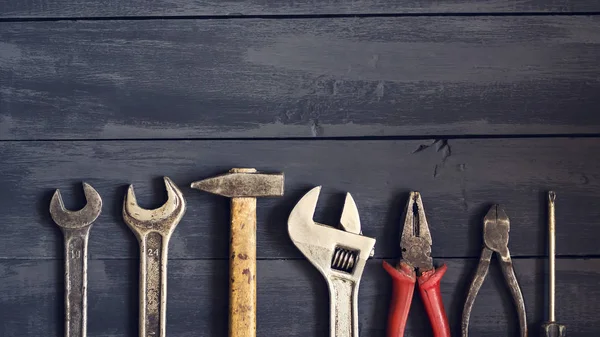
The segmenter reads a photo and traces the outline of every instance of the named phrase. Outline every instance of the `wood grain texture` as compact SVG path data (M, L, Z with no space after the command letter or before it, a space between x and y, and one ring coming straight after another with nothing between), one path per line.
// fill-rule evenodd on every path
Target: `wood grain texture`
M548 138L544 139L508 139L429 141L234 141L230 140L206 141L0 142L0 183L0 225L4 233L0 237L0 258L56 258L62 256L61 232L50 218L48 209L53 190L60 187L67 207L73 209L84 206L81 181L86 181L98 190L104 201L103 211L90 233L89 258L132 258L138 255L136 239L121 219L122 201L128 184L134 184L138 201L142 207L153 208L163 204L165 196L162 175L170 176L183 192L187 202L187 211L171 239L169 254L172 258L228 258L230 212L228 199L188 188L192 181L222 173L230 168L245 165L269 172L284 172L286 176L286 194L280 198L261 198L257 212L257 253L259 258L300 258L300 254L290 241L287 229L287 219L296 202L314 185L323 185L315 220L330 225L338 224L345 192L351 192L358 206L364 235L376 237L375 256L392 258L399 256L399 241L402 213L410 190L421 191L433 241L433 257L479 257L482 240L482 220L492 203L502 204L511 220L509 249L514 256L544 256L546 244L546 189L557 191L557 255L600 255L600 247L597 243L600 215L598 191L600 187L600 147L600 138Z
M325 0L321 1L303 0L279 0L275 1L255 0L231 0L219 1L209 0L201 1L163 0L148 2L139 0L131 1L105 0L100 1L86 0L37 0L33 1L9 0L0 0L0 18L27 18L110 17L166 16L237 15L307 15L340 14L391 14L414 13L526 13L530 12L563 13L591 12L600 10L600 2L596 0L555 0L551 1L535 0L506 1L498 0L477 1L473 0L406 0L402 1L382 0L363 1L341 0Z
M258 266L258 336L271 337L328 337L328 295L325 281L316 269L305 260L290 261L260 260ZM4 336L62 336L62 262L58 260L41 260L27 261L1 260L0 267L1 317L0 334ZM227 337L227 260L171 260L169 264L167 333L172 337ZM132 260L92 260L89 266L89 336L120 337L137 335L137 276L136 262ZM557 318L567 325L569 336L588 337L598 336L597 313L600 309L600 291L597 285L600 269L600 259L557 259ZM490 272L476 300L471 319L471 336L515 337L517 330L516 314L497 262L493 259ZM382 260L369 260L361 284L359 298L359 321L360 337L384 337L392 282L381 266ZM545 260L531 259L516 259L515 270L524 295L532 337L545 319L544 295ZM448 271L440 284L443 297L454 336L459 336L460 314L469 281L478 260L452 259L434 262L448 264ZM405 336L431 337L431 329L420 298L415 294Z
M229 295L229 337L256 337L257 291L257 282L256 278L257 268L256 258L257 222L256 218L257 210L257 199L248 197L231 198L231 221L230 236L229 275L230 288Z
M346 18L275 20L270 19L14 22L0 23L0 140L46 139L104 139L382 136L545 134L599 133L600 128L599 97L600 87L600 16L543 16Z

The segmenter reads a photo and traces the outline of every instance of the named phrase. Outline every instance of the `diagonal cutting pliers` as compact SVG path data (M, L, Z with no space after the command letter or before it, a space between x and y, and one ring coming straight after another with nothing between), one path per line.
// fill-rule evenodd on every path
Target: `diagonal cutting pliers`
M387 337L399 337L403 336L413 296L416 281L418 281L418 288L427 313L432 326L434 337L450 337L450 330L447 317L441 297L440 282L447 269L446 264L435 269L431 256L431 249L432 241L424 211L420 192L411 192L405 211L404 226L400 242L402 258L395 268L384 261L383 266L393 279L392 297L389 315Z
M489 270L491 259L494 252L498 255L503 275L508 285L517 309L519 321L521 337L527 337L527 324L525 306L522 294L516 278L508 247L510 225L510 221L504 210L498 205L493 205L484 218L483 225L484 245L475 276L471 284L464 307L461 328L463 337L467 337L470 315L475 299Z

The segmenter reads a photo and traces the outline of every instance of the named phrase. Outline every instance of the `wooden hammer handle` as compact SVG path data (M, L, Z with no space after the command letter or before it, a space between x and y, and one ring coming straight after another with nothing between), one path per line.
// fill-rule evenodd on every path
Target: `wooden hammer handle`
M230 263L230 287L229 310L229 337L256 337L256 331L256 217L256 198L250 197L237 197L231 199Z

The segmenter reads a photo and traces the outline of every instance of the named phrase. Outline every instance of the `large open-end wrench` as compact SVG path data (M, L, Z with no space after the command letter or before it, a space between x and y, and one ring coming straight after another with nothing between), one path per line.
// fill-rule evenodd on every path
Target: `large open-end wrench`
M312 189L298 202L292 211L288 220L288 232L294 244L321 273L327 280L330 297L330 337L358 337L358 292L360 280L367 260L374 252L375 239L362 236L359 214L355 203L349 192L346 197L340 221L342 229L338 229L314 222L313 217L320 191L320 186Z
M80 211L70 211L65 208L59 189L55 191L50 203L50 213L53 220L62 230L64 237L65 279L65 337L85 337L87 322L87 258L89 231L93 223L101 213L102 201L96 190L86 183L82 183L87 203Z
M165 204L159 208L152 210L142 209L137 203L133 188L134 187L130 185L124 200L123 209L123 219L135 234L140 244L140 302L139 337L166 337L167 264L168 256L168 242L173 231L185 213L185 201L181 192L177 187L168 177L164 177L168 198Z

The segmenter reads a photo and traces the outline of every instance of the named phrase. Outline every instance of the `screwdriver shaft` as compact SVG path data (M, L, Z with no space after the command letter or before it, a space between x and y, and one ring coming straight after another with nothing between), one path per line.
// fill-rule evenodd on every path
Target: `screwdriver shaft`
M555 322L555 202L556 196L555 192L551 191L548 194L548 212L549 240L549 322Z

